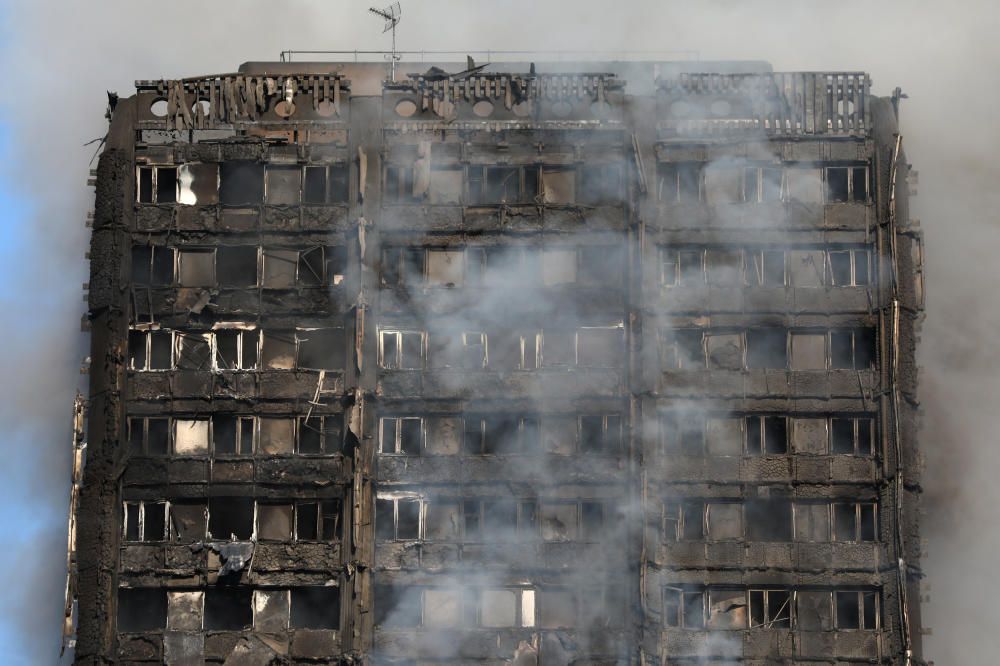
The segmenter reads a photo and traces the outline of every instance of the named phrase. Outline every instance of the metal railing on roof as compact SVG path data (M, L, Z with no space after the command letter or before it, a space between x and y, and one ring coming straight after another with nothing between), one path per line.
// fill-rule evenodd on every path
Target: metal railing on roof
M408 51L402 50L394 53L399 57L423 62L429 59L437 61L445 57L455 57L462 59L466 56L493 61L543 59L567 60L584 58L588 60L655 60L659 59L678 60L699 60L699 52L695 50L555 50L416 50ZM370 62L369 56L379 56L384 59L389 59L394 54L390 51L376 50L285 50L280 53L280 62L292 62L295 55L352 57L354 62Z

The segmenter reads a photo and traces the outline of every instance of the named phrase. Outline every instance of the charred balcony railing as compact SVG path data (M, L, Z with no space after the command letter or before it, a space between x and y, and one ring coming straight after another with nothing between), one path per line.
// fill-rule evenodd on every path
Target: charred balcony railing
M678 78L659 81L658 126L661 138L759 133L769 136L794 135L867 136L871 129L870 78L863 72L843 72L833 73L802 72L796 73L749 74L682 74Z

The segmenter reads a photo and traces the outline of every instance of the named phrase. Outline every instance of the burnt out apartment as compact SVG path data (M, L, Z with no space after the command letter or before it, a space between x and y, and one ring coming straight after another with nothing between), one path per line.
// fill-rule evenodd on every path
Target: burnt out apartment
M78 663L261 664L796 664L921 664L915 342L922 311L922 243L907 211L907 170L897 123L900 94L876 97L864 72L776 73L765 63L503 63L475 69L400 63L394 80L386 63L246 63L234 74L137 82L135 95L117 100L97 172L89 289L90 393L77 412L78 495L71 525L67 623Z

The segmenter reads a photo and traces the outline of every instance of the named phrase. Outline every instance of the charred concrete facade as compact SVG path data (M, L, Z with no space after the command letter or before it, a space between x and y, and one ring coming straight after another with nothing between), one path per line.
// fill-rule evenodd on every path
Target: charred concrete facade
M922 306L920 236L908 220L905 160L897 127L898 98L876 98L864 73L774 73L763 63L502 64L454 75L403 64L394 82L382 64L247 63L237 73L172 81L139 81L135 95L117 102L97 175L89 304L92 339L86 458L69 595L78 597L76 658L79 663L692 664L921 664L915 344Z

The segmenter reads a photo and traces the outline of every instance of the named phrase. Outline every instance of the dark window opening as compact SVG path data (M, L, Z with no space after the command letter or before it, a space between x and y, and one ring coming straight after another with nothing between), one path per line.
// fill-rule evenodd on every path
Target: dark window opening
M414 196L414 173L412 167L406 167L388 166L386 170L385 197L386 201L393 203L417 203L421 201L420 197Z
M214 415L212 428L213 436L213 450L216 455L249 455L253 452L254 429L254 422L253 417L240 417L229 415Z
M209 630L232 631L238 631L251 628L253 622L252 603L252 592L251 588L233 587L210 587L205 590L204 597L204 629Z
M667 587L664 592L664 621L666 626L693 629L703 629L705 624L704 592L679 588Z
M144 632L165 628L167 615L167 599L166 590L162 588L118 588L117 630L123 633Z
M704 369L706 365L706 358L703 344L704 332L699 329L679 329L677 330L666 330L661 333L661 366L663 370L679 369L688 370Z
M747 271L750 284L755 286L780 287L786 285L785 266L785 252L781 250L757 250L752 252L748 260Z
M217 249L216 260L217 266L216 270L219 287L239 288L255 287L258 283L258 246L247 246L221 246Z
M746 450L748 455L782 455L788 452L788 444L787 421L784 416L747 416L745 422L747 443Z
M685 203L691 203L700 201L702 197L701 188L703 163L660 163L657 168L658 172L658 199L663 202L672 203L676 202Z
M274 205L297 205L300 200L300 191L302 187L302 173L299 166L292 166L268 164L265 168L266 185L265 190L265 202Z
M374 603L374 625L389 628L412 628L420 626L422 617L421 596L419 589L388 585L375 585Z
M327 166L306 166L303 193L303 202L307 204L326 204L347 203L349 199L349 167L345 165L331 165Z
M290 628L319 629L339 629L340 623L340 589L336 586L292 588L290 592L291 599L290 618Z
M775 628L791 628L791 593L787 590L750 590L749 594L750 606L750 627Z
M748 538L754 541L771 542L783 542L792 541L792 505L789 500L780 498L750 500L745 505Z
M617 164L583 166L581 170L581 189L578 202L588 205L611 205L620 203L622 199L621 166Z
M248 540L252 537L254 518L254 502L251 498L235 497L217 497L209 499L209 531L213 539L226 540L234 538L238 540Z
M788 368L787 331L784 329L751 329L746 332L746 363L748 368L757 369L769 369Z
M874 329L868 328L850 330L835 330L830 332L830 342L831 350L830 367L836 369L868 369L875 366L876 343Z
M878 628L877 593L873 591L835 591L836 623L837 629L862 629L873 630Z
M297 367L311 369L339 370L344 368L344 360L346 352L344 328L301 331L297 334L298 342L298 360Z
M261 203L264 198L265 169L263 164L250 161L235 160L221 163L219 199L223 205L253 205Z
M314 416L308 419L300 419L299 427L298 452L305 454L329 454L341 452L342 448L341 417L330 415L325 416Z

